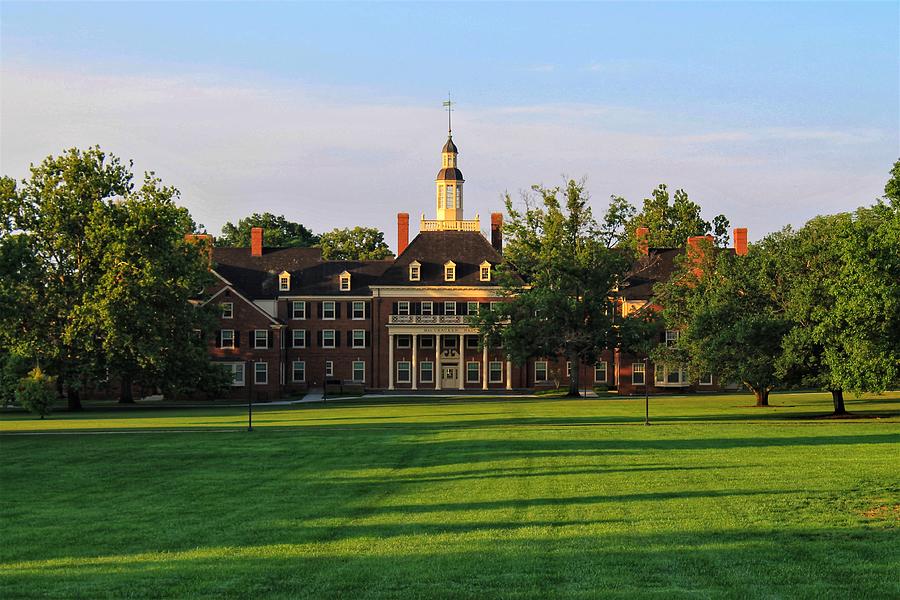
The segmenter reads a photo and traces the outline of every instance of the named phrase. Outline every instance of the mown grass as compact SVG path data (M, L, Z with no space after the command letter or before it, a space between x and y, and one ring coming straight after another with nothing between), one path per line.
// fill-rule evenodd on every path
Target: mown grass
M900 596L900 473L900 393L848 401L848 409L866 419L826 420L831 398L821 394L773 395L771 409L757 409L747 395L651 399L653 426L643 427L643 400L467 399L393 399L255 409L253 432L245 432L246 413L240 408L59 414L46 421L6 414L0 422L0 534L0 593L1 597L114 598L305 598L638 598L895 598Z

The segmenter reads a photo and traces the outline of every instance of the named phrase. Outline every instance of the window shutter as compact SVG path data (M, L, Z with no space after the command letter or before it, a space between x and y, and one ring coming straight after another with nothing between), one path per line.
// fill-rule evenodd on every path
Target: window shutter
M240 345L240 331L235 329L234 334L234 347L239 349Z
M464 302L457 302L456 305L456 311L457 315L465 315L466 313L467 304Z
M411 305L411 314L416 315L420 315L421 313L421 303L419 302L412 302Z
M217 330L217 333L215 343L215 347L217 348L221 348L222 344L222 334L221 330Z
M365 302L364 304L365 308L365 312L364 315L366 319L370 318L371 316L371 303L369 302Z
M340 320L341 316L341 307L342 303L340 302L335 302L335 318Z
M479 308L480 312L484 313L488 311L490 307L490 303L484 303L484 302L479 304Z
M318 318L321 319L323 318L323 304L321 301L316 303L317 305L317 310Z
M366 330L365 335L365 346L366 348L370 347L371 343L370 336L370 332Z
M436 301L433 305L433 313L436 315L444 315L444 306L443 301Z
M398 304L397 302L393 302L392 305L392 315L397 315L398 313Z
M274 332L270 330L268 333L267 347L270 348L274 348Z
M353 335L352 331L347 330L346 335L347 333L346 337L347 345L348 347L352 347L352 335Z
M322 347L323 343L323 334L321 330L317 331L317 345L318 347Z
M339 331L335 331L334 339L335 347L340 347L341 345L341 338L340 333Z

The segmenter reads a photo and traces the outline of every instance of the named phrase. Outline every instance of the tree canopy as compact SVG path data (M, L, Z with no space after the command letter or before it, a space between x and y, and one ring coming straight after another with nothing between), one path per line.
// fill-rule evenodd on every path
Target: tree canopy
M261 214L256 213L241 219L235 224L228 222L222 227L222 235L216 238L215 245L223 247L249 247L251 243L251 229L255 227L262 227L264 231L264 241L266 246L275 247L310 247L318 244L319 238L303 225L295 222L289 221L282 215L277 216L271 213L266 212Z
M358 226L353 228L334 229L320 236L318 245L322 248L323 258L330 260L378 260L392 258L393 254L384 240L384 234L376 228Z
M661 184L651 192L651 198L644 198L640 212L633 210L626 227L627 235L627 243L634 244L635 229L646 226L649 230L649 243L651 247L676 248L685 246L688 238L694 236L713 235L716 246L727 246L729 239L729 220L722 214L715 216L711 223L701 218L701 206L688 198L688 194L682 189L677 190L671 198L666 184ZM626 208L620 207L617 212L628 212Z

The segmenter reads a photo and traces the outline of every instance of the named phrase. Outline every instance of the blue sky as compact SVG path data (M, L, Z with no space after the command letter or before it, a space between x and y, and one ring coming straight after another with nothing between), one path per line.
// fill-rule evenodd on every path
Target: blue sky
M0 158L4 175L25 176L28 163L70 146L97 143L183 190L183 203L215 233L224 222L261 209L283 214L320 230L355 224L379 225L393 243L396 211L433 214L432 187L444 134L443 98L450 89L458 103L454 127L467 180L467 215L500 209L500 193L560 182L562 175L587 178L597 212L614 193L638 203L659 182L686 189L710 217L721 211L756 238L787 223L798 225L815 214L852 209L879 196L891 164L900 154L900 3L722 3L456 4L32 3L3 2L1 12L2 90Z

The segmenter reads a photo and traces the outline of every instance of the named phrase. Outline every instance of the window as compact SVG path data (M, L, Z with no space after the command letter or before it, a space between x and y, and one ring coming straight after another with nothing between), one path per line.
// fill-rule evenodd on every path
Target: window
M420 363L420 381L423 383L434 383L434 363L430 361L424 361Z
M466 363L466 381L469 383L476 383L480 381L480 363L471 361Z
M268 340L269 332L266 330L254 330L254 348L263 349L268 348Z
M322 318L326 320L334 320L336 317L336 309L334 301L322 301Z
M704 386L709 386L713 385L713 377L712 373L702 373L699 378L699 385Z
M486 261L480 264L480 281L487 282L491 280L491 264Z
M645 367L644 363L632 363L632 383L635 385L645 385Z
M290 291L291 274L287 272L282 272L279 276L279 291Z
M397 304L397 315L410 315L410 303L407 301L399 301Z
M467 302L467 315L475 316L479 314L479 302Z
M491 301L489 304L489 308L492 312L496 310L498 304L499 303L495 301Z
M489 363L489 383L498 383L502 382L503 376L502 366L502 362L498 361L493 361Z
M340 275L340 291L350 291L351 287L351 276L349 272L345 271Z
M365 361L353 361L352 366L352 380L356 382L365 382Z
M447 185L445 189L446 194L445 195L446 208L451 209L455 207L453 202L454 195L453 186Z
M548 374L548 366L546 361L536 361L535 364L535 383L546 382Z
M567 361L566 364L566 377L567 379L571 377L571 361Z
M462 208L462 187L461 185L457 185L455 189L456 193L456 207L458 208Z
M306 348L306 330L296 329L292 331L292 347L297 348Z
M679 337L679 331L675 330L666 330L665 335L665 342L666 346L673 346L677 344Z
M244 376L244 363L227 363L223 365L227 372L231 373L232 379L231 386L237 387L241 387L245 385Z
M448 261L448 262L444 264L444 269L445 281L455 281L456 277L455 267L456 265L452 261Z
M352 304L352 320L365 320L365 302L361 301L354 301Z
M409 281L420 281L421 277L421 264L417 261L413 261L409 266Z
M457 336L453 335L446 335L442 337L442 344L441 344L444 349L453 349L457 348Z
M322 331L322 348L335 348L336 346L335 340L336 340L335 330L331 329Z
M686 370L680 367L676 368L670 368L664 365L655 365L655 380L657 385L685 385L688 383Z
M222 314L222 319L233 319L233 303L229 302L225 302L221 304Z
M445 315L456 316L456 301L444 301L444 311Z
M465 336L465 344L467 349L478 349L479 344L479 340L478 336Z
M221 332L221 348L226 348L233 349L235 346L235 339L234 330L227 329L223 329Z
M408 361L398 361L397 364L397 383L409 383L411 379L410 378L410 367L411 363Z
M365 342L366 334L365 330L359 329L355 329L352 333L352 348L365 348L366 343Z
M594 382L596 383L607 382L607 365L605 361L600 361L595 364L594 369Z
M267 363L263 362L256 363L254 368L255 372L255 378L254 380L255 384L263 385L268 383L268 367Z
M295 301L291 303L292 309L292 314L291 318L297 320L306 320L306 301Z
M433 305L432 301L423 301L421 304L421 314L424 315L429 316L433 315Z
M420 348L425 349L430 349L434 348L435 344L435 338L432 336L420 336Z
M292 368L292 378L293 382L305 382L306 376L305 361L293 361Z
M334 375L334 365L333 361L328 360L330 361L325 361L325 376L328 377L333 377Z
M411 348L411 336L407 335L396 335L396 348L401 349Z

